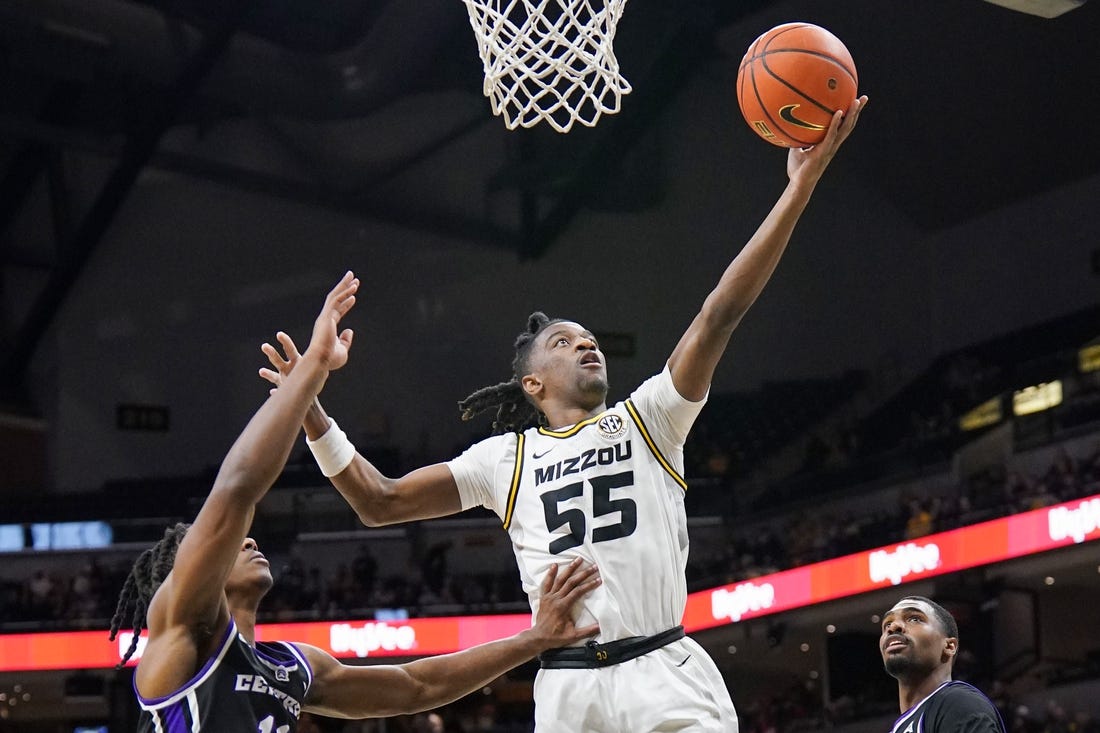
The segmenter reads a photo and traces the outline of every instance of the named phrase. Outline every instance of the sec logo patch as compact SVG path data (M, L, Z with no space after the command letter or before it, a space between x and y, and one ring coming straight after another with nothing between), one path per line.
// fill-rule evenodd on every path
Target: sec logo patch
M611 412L598 419L597 424L600 434L607 439L616 439L620 438L626 433L627 425L625 420L618 414Z

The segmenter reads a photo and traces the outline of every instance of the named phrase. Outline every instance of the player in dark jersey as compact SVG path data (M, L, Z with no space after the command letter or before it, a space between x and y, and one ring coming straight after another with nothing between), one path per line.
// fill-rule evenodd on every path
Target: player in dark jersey
M337 717L362 718L408 713L434 708L478 689L506 671L548 649L575 643L598 633L597 625L577 629L571 618L571 607L601 582L594 568L571 562L551 574L545 588L552 602L543 604L533 627L511 637L453 654L419 660L403 665L345 666L323 650L305 644L255 642L257 605L273 583L268 562L248 534L257 505L283 468L309 406L332 371L345 365L352 338L351 329L338 332L338 323L353 305L359 282L349 271L328 295L297 369L254 415L225 458L210 493L193 523L170 528L162 540L139 558L125 584L110 632L113 640L127 615L134 628L134 639L122 662L135 653L141 628L148 627L148 640L134 675L134 686L141 708L140 730L162 732L290 733L295 730L301 710Z
M964 682L952 680L952 667L959 648L958 627L952 615L940 605L923 596L909 596L901 599L883 618L880 648L886 672L898 680L900 716L890 733L1005 733L1005 727L998 711L989 699L978 689Z

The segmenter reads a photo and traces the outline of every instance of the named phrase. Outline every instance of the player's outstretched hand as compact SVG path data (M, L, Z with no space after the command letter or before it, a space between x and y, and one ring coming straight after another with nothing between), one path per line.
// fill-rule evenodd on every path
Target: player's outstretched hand
M349 270L326 298L325 304L314 325L314 329L308 350L320 358L323 365L331 372L346 364L354 333L350 328L339 333L337 328L341 318L351 309L355 302L355 296L360 282ZM263 368L259 369L259 376L275 386L269 391L274 392L292 371L302 355L291 337L281 330L275 336L283 352L269 343L262 344L261 350L268 359L273 369Z
M531 630L544 650L568 646L599 634L599 625L595 624L579 628L575 626L573 608L580 599L600 585L602 581L595 565L582 566L582 558L577 558L566 565L552 565L547 572L542 585L542 592L535 622Z
M315 322L311 340L305 354L314 356L329 372L340 368L346 364L354 332L350 328L339 331L338 327L341 319L355 305L355 296L360 282L349 269L328 295L323 307Z
M868 97L864 95L854 100L846 113L837 111L834 115L824 139L819 143L809 148L790 148L788 156L787 172L791 181L804 180L811 184L817 181L840 147L853 131L858 121L860 114L868 102Z

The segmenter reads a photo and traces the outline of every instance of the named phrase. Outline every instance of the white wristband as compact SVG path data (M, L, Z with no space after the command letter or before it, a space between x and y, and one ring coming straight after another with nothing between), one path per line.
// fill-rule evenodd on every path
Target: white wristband
M331 423L329 429L319 438L315 441L305 440L324 476L329 477L337 475L350 465L356 453L356 449L334 420L330 419Z

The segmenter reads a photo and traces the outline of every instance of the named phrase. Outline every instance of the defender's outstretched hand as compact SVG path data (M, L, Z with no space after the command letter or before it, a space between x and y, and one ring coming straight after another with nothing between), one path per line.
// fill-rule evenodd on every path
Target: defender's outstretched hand
M355 303L355 297L360 281L349 271L327 296L326 303L315 323L309 349L317 354L329 371L337 370L346 364L354 333L350 328L337 333L337 327L340 320ZM259 369L259 376L275 386L269 391L273 394L283 381L293 370L301 356L295 343L289 335L281 331L276 334L276 338L283 351L266 342L260 348L274 369L263 368Z
M788 156L787 170L789 178L793 181L799 180L812 184L819 178L840 147L853 131L858 121L860 114L868 101L868 97L864 95L854 100L847 113L837 111L834 115L824 139L819 143L809 148L790 148Z
M540 641L540 645L547 649L569 646L598 634L600 629L598 623L577 629L573 617L575 605L586 595L602 583L595 565L582 566L582 558L577 558L567 565L552 565L547 572L542 584L542 592L535 622L531 630Z
M350 269L329 293L322 310L315 322L312 336L307 352L320 360L321 364L330 371L337 370L346 364L354 333L351 329L337 330L341 319L354 305L359 282Z

